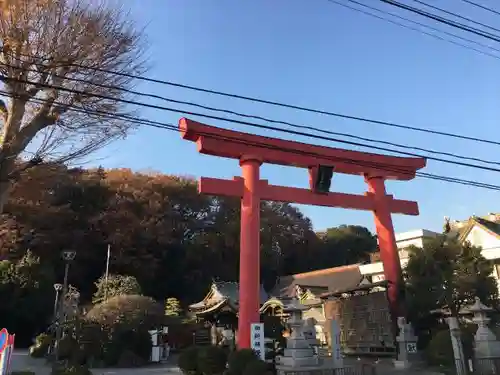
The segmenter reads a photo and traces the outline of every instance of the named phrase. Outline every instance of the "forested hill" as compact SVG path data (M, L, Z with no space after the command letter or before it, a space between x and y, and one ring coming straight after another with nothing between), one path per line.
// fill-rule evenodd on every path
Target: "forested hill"
M47 284L62 280L63 267L60 257L61 251L67 249L77 250L77 255L70 272L70 282L78 288L84 301L89 300L94 289L94 283L103 273L106 259L107 245L111 244L112 257L109 272L136 276L145 294L161 300L168 296L176 297L185 303L195 301L202 297L212 279L238 280L239 218L239 200L197 194L196 182L192 179L154 173L135 173L127 169L103 170L68 169L59 165L43 165L25 172L15 186L1 221L1 259L19 260L29 248L40 260L41 271ZM262 278L266 287L272 287L277 276L362 261L376 248L376 239L365 227L345 226L329 229L320 236L313 232L310 220L292 205L273 202L262 203L261 261Z

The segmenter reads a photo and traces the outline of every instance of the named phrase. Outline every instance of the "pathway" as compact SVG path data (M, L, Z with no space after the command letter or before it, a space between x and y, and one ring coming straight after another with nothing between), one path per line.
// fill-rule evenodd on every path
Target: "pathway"
M173 364L166 364L162 365L153 365L143 368L138 368L128 369L124 368L116 369L111 368L101 369L92 369L93 375L172 375L176 375L181 374L180 370ZM29 370L33 371L38 375L50 375L50 368L44 359L37 359L30 357L27 350L15 350L12 359L12 370L16 371L25 370Z

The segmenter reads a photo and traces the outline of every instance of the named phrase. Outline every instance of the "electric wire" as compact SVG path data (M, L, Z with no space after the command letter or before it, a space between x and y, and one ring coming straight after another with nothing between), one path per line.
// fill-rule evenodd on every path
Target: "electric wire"
M441 131L425 128L374 119L317 109L274 101L215 90L158 79L104 69L93 66L71 63L67 63L66 65L77 67L85 70L96 71L125 77L135 79L146 82L154 83L200 92L226 97L279 107L297 110L305 112L318 114L357 121L406 130L444 136L470 141L500 146L500 141L490 140L488 139ZM50 59L31 56L25 56L32 58L37 58L41 60L50 61Z
M500 12L485 6L477 3L473 1L469 0L461 0L464 2L471 5L487 11L497 15L500 15Z
M446 14L451 15L457 18L470 22L495 31L500 32L500 29L491 26L474 20L472 19L453 12L447 10L427 3L421 0L412 0L415 2L425 6L439 11Z
M21 80L3 76L0 76L0 79L39 86L85 96L88 95L97 98L114 101L126 104L135 105L143 107L194 116L197 116L230 123L244 125L260 129L276 131L294 135L317 139L360 147L368 148L376 150L397 153L408 156L423 158L448 164L473 168L496 172L500 172L500 169L491 167L474 164L435 157L422 155L416 153L408 152L372 145L325 136L317 134L312 134L301 131L288 129L241 120L234 119L197 112L189 111L173 107L166 107L158 105L119 98L115 98L104 95L94 93L90 94L80 90L73 89L47 84L38 83L27 80Z
M448 19L422 10L418 8L414 7L398 2L394 0L379 0L385 3L411 12L447 25L453 27L457 28L461 30L492 40L496 42L500 42L500 37L491 33Z
M198 135L206 135L216 139L225 140L244 145L261 147L262 148L282 151L294 154L316 157L337 162L378 169L383 171L414 175L406 169L399 168L385 164L371 162L367 162L351 159L339 157L328 157L315 153L280 147L262 142L251 142L232 137L210 134L206 134L202 132L197 132ZM174 131L179 134L179 128L174 124L139 118L133 116L122 114L116 114L98 110L89 110L77 106L54 102L53 105L62 105L75 112L91 115L100 116L113 119L121 119L135 124L147 126L164 130ZM458 178L454 177L444 176L423 172L417 171L414 176L440 181L492 190L500 190L500 185L496 185ZM43 105L47 100L37 98L33 100ZM0 94L11 97L14 96L10 93L0 90Z
M80 82L102 88L115 90L128 93L139 96L162 100L167 102L191 106L202 109L211 111L233 115L246 118L261 120L270 123L286 125L294 128L314 131L319 133L345 137L362 141L387 145L402 148L415 150L433 154L446 156L488 164L496 165L500 166L500 162L448 152L440 151L387 141L364 137L341 132L336 132L308 125L298 124L280 120L276 120L256 115L242 113L220 108L213 107L191 102L174 99L154 94L137 91L119 87L101 84L96 82L91 82L85 79L70 77L64 77L53 73L52 77L64 79L69 81ZM39 73L34 69L23 69L25 71ZM392 150L392 152L401 153L399 150ZM15 67L6 64L1 64L13 68ZM363 147L372 147L368 145ZM401 152L406 155L406 152Z
M423 30L400 23L390 19L379 16L364 10L353 7L336 0L327 0L328 2L365 14L396 25L405 28L412 30L461 47L467 49L498 59L500 59L500 56L452 40L444 38L438 35L427 32ZM395 13L389 12L360 2L355 0L344 0L351 3L403 20L429 29L467 42L475 44L481 47L500 52L500 49L488 45L444 30L401 16Z
M500 169L491 167L439 158L435 157L422 155L410 152L406 152L378 146L371 145L330 137L314 134L306 133L301 131L286 129L268 125L258 124L253 122L227 118L227 117L216 116L198 112L188 111L177 108L161 106L154 104L139 102L132 100L117 98L113 98L105 95L97 94L90 94L83 91L48 84L44 84L23 80L14 79L0 76L2 79L28 84L38 84L39 86L53 89L80 95L88 95L97 98L115 101L122 103L134 105L192 116L197 116L230 123L249 126L260 129L271 130L294 135L317 139L360 147L368 148L382 151L398 153L409 156L417 157L449 164L472 168L480 169L493 172L500 172Z

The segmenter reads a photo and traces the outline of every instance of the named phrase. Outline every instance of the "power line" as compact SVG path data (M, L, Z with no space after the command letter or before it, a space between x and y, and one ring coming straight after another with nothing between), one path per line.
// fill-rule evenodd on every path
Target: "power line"
M485 6L474 2L470 0L461 0L464 2L473 6L477 7L495 14L500 15L500 12Z
M242 95L209 89L163 80L104 69L86 65L70 63L65 65L72 66L93 71L97 71L135 79L146 82L155 83L200 92L258 103L297 110L305 112L324 115L374 124L384 126L425 133L449 137L488 144L496 145L500 145L500 141L497 141L447 132L434 130L430 129L368 118L306 107ZM41 60L49 61L49 59L39 58ZM25 56L33 58L35 56Z
M334 132L326 129L283 121L250 114L241 113L230 110L203 105L196 103L178 100L159 95L141 92L124 88L96 83L84 79L69 77L65 77L54 74L53 77L92 85L97 87L125 92L139 96L157 99L173 103L191 106L202 109L217 112L265 121L265 122L286 125L295 128L306 130L310 130L321 133L345 137L362 141L387 145L396 147L421 151L429 153L474 161L487 164L500 165L500 162L446 152L439 151L387 141L358 136L346 133L338 132ZM407 153L396 150L391 150L392 152L401 153L407 155ZM34 72L38 72L34 70L26 69L23 71ZM2 64L9 67L13 67L6 64ZM368 144L363 147L371 147ZM383 151L388 151L384 149Z
M457 42L453 40L447 39L420 29L416 28L391 20L360 9L355 8L335 0L326 0L334 4L342 6L350 9L394 24L435 38L464 48L469 49L487 56L489 56L500 60L500 56ZM500 52L500 49L498 49L471 39L467 38L461 36L414 20L383 10L374 7L355 0L345 0L354 4L403 20L429 29L467 42L472 43L485 48Z
M371 162L367 162L351 159L339 157L325 157L317 153L302 151L294 149L279 147L261 142L253 142L245 141L235 137L207 134L199 131L199 135L207 135L216 139L225 140L240 144L260 147L267 149L278 150L300 155L313 156L337 162L343 162L349 164L374 168L389 172L405 173L409 174L408 170L402 169L384 164ZM68 108L75 112L102 117L125 120L131 123L172 131L179 133L179 127L173 124L138 118L133 116L116 114L98 110L88 110L69 104ZM496 185L473 181L464 179L421 172L414 173L418 177L458 184L468 186L483 188L491 190L500 190L500 185ZM34 99L34 101L42 104L47 102L47 99ZM12 97L13 95L5 91L0 90L0 94L6 95ZM65 103L58 103L56 102L52 104L67 106Z
M421 0L412 0L415 2L425 6L453 16L460 19L473 23L474 23L483 27L500 32L500 29L491 26L474 20L456 13L448 11L448 10L429 4Z
M476 28L454 21L433 14L411 6L391 0L379 0L385 3L418 14L422 16L459 29L494 41L496 42L500 42L500 38L492 33L486 32Z
M373 149L381 151L391 152L414 157L425 158L429 160L437 161L449 164L479 169L496 172L500 172L500 169L463 162L455 161L429 156L421 155L416 153L406 152L378 146L371 145L330 137L314 134L307 133L300 131L285 129L273 126L254 123L252 122L211 115L197 112L183 110L177 108L167 107L125 99L115 98L99 94L91 94L78 90L47 84L43 84L25 80L14 79L4 76L3 79L28 84L37 85L41 87L49 88L81 95L89 95L93 97L108 100L155 109L187 115L197 116L231 123L249 126L261 129L277 131L295 135L345 144L355 146Z

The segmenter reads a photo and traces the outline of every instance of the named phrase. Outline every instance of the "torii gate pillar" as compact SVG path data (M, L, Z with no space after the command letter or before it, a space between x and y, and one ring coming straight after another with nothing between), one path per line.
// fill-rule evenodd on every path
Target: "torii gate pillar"
M238 348L250 348L250 324L260 322L260 200L285 202L370 211L374 213L379 245L385 278L388 283L388 295L391 317L394 323L399 316L405 316L401 297L402 285L401 267L397 249L391 215L395 213L411 215L419 215L417 202L396 199L386 193L384 181L389 179L406 181L414 178L417 170L423 168L427 161L423 158L406 158L339 149L307 144L228 130L202 124L186 119L180 119L179 128L184 139L195 142L200 153L239 160L242 171L242 177L236 177L232 180L227 180L201 177L199 184L199 192L207 194L240 197L241 203L240 256L238 343ZM364 176L369 190L363 195L348 194L320 189L316 189L315 182L320 170L319 165L339 173ZM310 189L295 188L271 185L265 180L261 180L259 172L262 163L268 163L303 168L309 170Z
M260 198L259 194L260 174L260 169L261 161L255 157L248 157L240 160L240 164L242 171L244 188L241 203L240 248L239 294L245 298L239 298L238 343L238 347L243 347L248 348L250 345L250 324L260 322L260 207Z
M395 233L391 214L387 202L387 196L385 186L385 181L383 177L365 177L368 187L368 194L373 194L375 206L373 210L381 260L384 267L384 275L385 279L388 283L388 292L389 306L391 317L395 317L404 316L405 312L401 303L402 279L402 271L395 237Z

